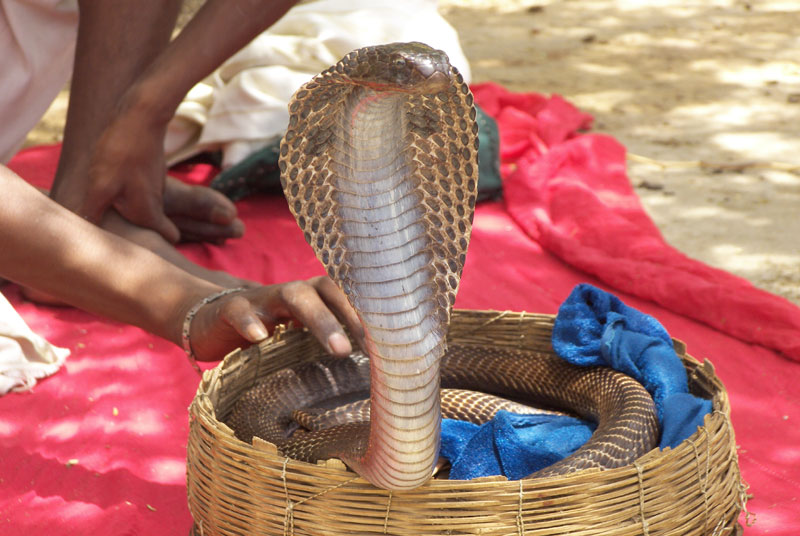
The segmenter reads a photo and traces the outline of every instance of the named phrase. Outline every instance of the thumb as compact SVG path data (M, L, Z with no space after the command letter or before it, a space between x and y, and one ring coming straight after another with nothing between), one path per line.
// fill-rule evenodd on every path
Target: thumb
M240 295L232 298L227 302L223 304L223 308L222 315L225 320L239 335L249 342L254 343L262 341L269 336L268 330L256 313L248 299Z
M99 224L108 208L112 205L112 201L118 192L112 188L95 188L89 189L83 199L76 213L94 224Z
M181 237L180 231L176 225L164 213L159 211L156 216L156 220L151 228L163 236L165 240L173 244L177 243Z
M255 343L265 340L269 335L268 331L261 320L256 315L251 312L243 323L237 328L237 332L241 334L244 338L250 342Z
M173 244L177 243L180 238L180 231L173 221L166 216L163 211L163 207L154 203L146 203L138 209L133 206L135 204L127 202L124 198L119 198L114 202L114 206L121 215L132 223L154 231L161 235L164 239Z

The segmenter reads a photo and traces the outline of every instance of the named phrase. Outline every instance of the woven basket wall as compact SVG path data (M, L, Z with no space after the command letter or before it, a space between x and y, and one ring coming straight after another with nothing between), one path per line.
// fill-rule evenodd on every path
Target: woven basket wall
M197 535L474 535L703 535L741 534L738 515L744 505L745 493L739 471L727 395L708 361L702 365L686 354L683 344L676 341L676 349L687 367L692 393L712 399L714 412L706 417L705 425L675 449L650 452L631 466L602 472L580 472L567 477L516 481L495 477L469 481L433 480L417 490L399 493L377 489L333 460L315 465L283 458L271 444L256 439L252 445L241 443L220 419L226 416L238 396L262 376L296 362L319 358L323 351L311 337L297 329L279 333L259 346L230 354L219 367L206 372L190 409L187 477L189 506L195 522L193 533ZM462 344L552 351L550 339L554 317L547 315L454 310L449 338Z

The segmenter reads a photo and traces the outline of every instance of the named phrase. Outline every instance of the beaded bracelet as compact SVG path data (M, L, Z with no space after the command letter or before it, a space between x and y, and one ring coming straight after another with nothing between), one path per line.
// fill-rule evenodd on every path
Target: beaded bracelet
M182 334L182 342L184 350L190 363L201 376L203 372L199 366L191 346L189 335L192 321L200 309L204 306L229 294L245 290L247 289L241 286L237 288L229 288L206 297L201 300L191 308L187 314L183 323Z

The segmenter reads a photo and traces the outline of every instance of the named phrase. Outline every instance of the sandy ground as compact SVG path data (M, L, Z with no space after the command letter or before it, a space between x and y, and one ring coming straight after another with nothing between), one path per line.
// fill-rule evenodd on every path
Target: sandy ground
M630 149L629 175L644 204L668 242L690 256L749 279L754 284L800 304L800 32L800 1L786 0L441 0L441 11L459 31L463 47L472 64L474 81L496 81L513 90L561 94L595 117L595 130L613 135ZM63 91L27 143L50 143L59 139L66 108L67 93Z

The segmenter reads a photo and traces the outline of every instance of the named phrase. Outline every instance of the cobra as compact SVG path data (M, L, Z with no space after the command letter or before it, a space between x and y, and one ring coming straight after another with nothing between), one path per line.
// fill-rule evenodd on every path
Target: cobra
M348 297L364 326L366 358L357 356L289 369L268 377L240 399L227 421L241 439L249 442L254 434L276 444L283 454L308 461L336 457L373 484L391 490L413 489L427 482L438 459L442 411L440 385L487 390L513 398L533 399L551 406L564 407L599 422L593 437L577 453L531 477L565 473L587 467L607 468L626 464L651 448L659 435L652 400L638 383L609 369L584 370L537 353L494 350L484 354L468 347L447 348L446 334L467 253L477 192L478 152L476 114L470 89L444 53L421 43L398 43L357 49L301 87L289 102L290 121L280 149L281 182L292 213L319 260ZM495 400L484 407L481 395L458 390L447 395L445 409L452 415L480 414L480 422L502 407L520 409L512 402ZM368 412L353 406L353 400L369 390ZM332 410L332 400L351 404L344 410ZM353 422L341 416L357 414Z

